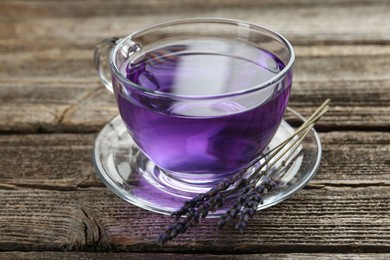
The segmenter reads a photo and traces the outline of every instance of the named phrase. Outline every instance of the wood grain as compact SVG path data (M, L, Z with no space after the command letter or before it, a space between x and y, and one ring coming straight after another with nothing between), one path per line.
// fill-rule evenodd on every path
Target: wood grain
M2 1L0 7L2 11L2 19L5 23L0 24L0 32L4 35L0 42L0 49L9 48L45 49L46 45L55 43L61 46L68 44L75 46L88 46L106 36L126 35L134 30L144 26L167 20L189 17L224 17L245 20L263 25L274 29L286 36L295 44L326 43L387 43L390 39L388 32L389 26L388 18L389 6L385 0L373 1L330 1L326 3L314 4L309 0L299 1L248 1L244 2L226 0L200 1L191 0L181 1L137 1L90 1L86 2L70 1L61 1L61 5L56 1L26 1L20 2ZM41 44L28 44L40 39ZM23 39L28 42L21 42L16 39ZM14 40L14 45L10 44L9 40ZM44 38L50 41L42 41Z
M92 165L92 150L96 134L49 134L39 135L34 134L30 135L0 135L0 184L0 188L9 189L37 188L59 190L76 190L81 187L103 187L101 181L96 177L95 170ZM353 187L358 186L383 185L390 186L390 160L389 156L390 150L390 135L380 132L330 132L320 134L323 151L321 166L315 178L311 183L312 185L345 186Z
M381 260L389 260L390 254L365 254L361 253L351 254L328 254L320 253L304 254L300 253L284 254L273 253L269 254L241 254L229 255L195 254L188 254L156 253L108 253L75 252L67 252L63 253L57 252L0 252L0 259L7 259L19 260L30 259L77 259L84 260L91 259L95 260L116 259L136 259L140 260L147 259L160 259L164 260L186 259L202 260L207 259L257 259L261 260L274 259L298 259L309 260L313 259L328 260L340 259L355 260L370 260L374 259Z
M64 190L75 190L79 187L98 186L103 186L96 176L95 171L92 165L92 148L96 134L81 135L64 134L60 135L28 135L0 136L0 155L2 159L0 162L0 188L7 189L17 189L30 187L34 188Z
M4 252L0 252L0 258L6 260L10 259L14 260L37 259L75 259L86 260L90 259L97 260L116 259L120 260L123 259L127 260L162 259L160 260L191 259L195 260L214 259L251 260L251 259L258 260L278 259L279 260L289 259L308 260L316 259L323 260L345 259L348 260L370 260L374 259L379 260L389 260L390 254L384 253L383 254L377 253L357 253L335 254L313 253L298 253L284 254L280 253L262 254L244 254L226 255L204 254L189 254L157 253L133 253L121 252L117 253L83 252Z
M6 251L10 250L23 251L29 250L62 251L87 251L92 250L103 251L107 250L141 252L212 253L225 254L236 253L329 252L374 252L390 253L390 221L388 217L390 210L390 187L373 187L349 188L326 187L321 189L303 189L292 198L278 205L263 211L253 217L245 233L241 234L230 225L220 231L215 230L216 219L203 220L201 225L190 230L162 248L155 244L156 237L170 220L170 217L151 213L126 203L104 188L88 188L70 192L62 191L29 189L13 190L0 190L0 232L1 236L0 247Z
M0 247L4 250L48 250L53 251L94 250L103 251L107 250L141 252L159 252L163 250L154 244L155 236L170 218L147 212L126 203L105 188L97 178L90 162L91 151L95 134L52 134L50 135L12 135L0 136L0 154L1 158L0 187ZM389 242L390 230L387 216L390 212L389 196L390 192L389 172L390 166L387 155L390 149L390 137L381 133L343 132L321 133L324 150L324 155L320 171L310 185L292 198L277 206L266 210L256 216L247 232L241 235L230 226L220 233L214 230L215 220L207 220L199 227L184 235L164 248L164 252L258 253L265 252L370 252L390 252Z
M0 77L0 100L0 131L7 132L96 132L113 117L118 113L113 96L100 83L92 64L92 50L82 50L70 53L53 49L44 51L13 53L0 56ZM332 98L332 109L321 121L322 126L329 129L365 129L390 130L390 77L387 73L390 69L390 48L386 46L333 46L298 47L294 82L290 106L304 115L308 115L326 98Z

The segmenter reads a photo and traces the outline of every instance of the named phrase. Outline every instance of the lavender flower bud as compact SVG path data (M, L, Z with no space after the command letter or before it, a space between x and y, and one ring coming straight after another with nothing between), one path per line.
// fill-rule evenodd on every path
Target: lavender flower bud
M207 216L210 209L210 207L209 203L204 203L203 205L199 206L198 211L200 213L200 217L203 219Z
M250 186L244 186L241 190L242 193L244 194L249 192L251 188Z
M235 228L237 229L242 233L243 233L247 225L248 224L244 221L240 221L236 224Z
M197 211L193 213L193 219L195 224L198 224L199 223L200 213Z
M232 209L230 213L230 215L232 218L236 218L237 214L238 216L239 211L235 209Z
M208 200L210 198L210 194L206 193L203 193L199 195L199 198L202 200Z
M242 215L244 215L248 214L250 209L248 208L244 208L241 212Z
M209 191L208 192L209 196L212 197L218 195L218 192L221 190L217 187L219 186L217 186L213 188Z
M274 189L278 187L278 184L274 181L271 179L269 183L269 184L272 190L273 189Z
M236 187L241 188L239 187L243 187L247 185L247 179L240 179L239 182L238 182Z
M221 195L219 194L216 195L210 199L210 202L211 210L214 210L222 206L224 201Z
M263 199L261 195L259 194L257 194L254 199L255 201L262 204Z
M253 207L253 203L254 202L250 201L246 203L246 206L249 207Z
M221 190L226 190L232 183L232 181L228 179L225 180L218 184L218 188Z
M170 238L172 239L176 237L178 233L176 229L172 230L170 234Z
M198 199L196 198L194 199L190 199L192 200L186 201L184 203L184 207L195 207L198 202Z
M165 233L161 233L159 237L158 236L157 244L161 246L162 246L167 242L170 240L170 236L167 233L163 232Z
M177 224L175 227L176 230L179 234L181 230L182 231L184 226L181 224Z
M263 194L264 193L266 188L265 187L263 184L260 184L260 185L256 187L256 191L261 194Z
M183 228L182 233L185 233L190 226L191 228L191 223L187 222L187 224L186 222Z
M263 183L269 183L271 180L269 177L265 176L263 179Z
M227 222L225 219L220 219L217 225L218 229L222 229L223 227Z

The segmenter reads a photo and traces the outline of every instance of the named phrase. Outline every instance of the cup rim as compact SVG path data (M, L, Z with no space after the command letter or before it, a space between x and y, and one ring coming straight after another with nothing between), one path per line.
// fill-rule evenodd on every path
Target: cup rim
M143 93L160 97L195 100L208 99L231 97L251 93L271 86L282 79L292 68L295 61L295 52L290 42L282 35L270 29L253 23L235 19L212 17L203 17L201 18L188 18L171 20L147 26L137 30L117 41L116 46L112 49L110 57L110 67L112 68L115 75L120 81L135 88ZM156 29L173 25L188 24L195 24L197 23L210 23L208 24L216 23L240 26L244 26L249 29L254 29L265 32L277 37L287 48L290 55L289 61L280 72L268 80L260 84L242 90L231 92L214 95L189 95L177 94L155 90L149 89L142 86L127 79L120 71L115 62L115 55L119 50L120 46L125 42L131 40L137 36L149 30Z

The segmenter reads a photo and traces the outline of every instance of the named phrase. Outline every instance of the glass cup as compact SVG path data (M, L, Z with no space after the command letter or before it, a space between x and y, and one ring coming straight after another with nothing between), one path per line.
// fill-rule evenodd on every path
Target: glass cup
M95 63L100 77L105 86L114 93L122 120L132 138L146 159L136 165L139 174L163 175L167 178L172 179L175 186L196 190L200 187L207 188L245 168L258 158L273 138L280 124L288 102L292 81L292 67L295 57L291 44L283 37L275 32L247 22L233 20L212 18L178 20L157 24L137 31L123 38L112 38L104 40L95 49Z

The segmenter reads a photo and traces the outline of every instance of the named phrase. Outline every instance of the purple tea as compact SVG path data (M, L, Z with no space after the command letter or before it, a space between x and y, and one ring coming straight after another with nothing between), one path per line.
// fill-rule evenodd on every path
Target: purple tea
M165 93L160 96L133 86L125 85L117 79L113 79L115 94L121 116L131 135L138 145L153 162L162 169L171 172L191 173L194 177L191 181L208 177L228 175L244 167L257 158L271 140L279 125L287 104L290 92L292 77L291 72L272 85L261 90L247 91L274 78L285 66L281 60L268 52L240 42L209 38L211 39L180 40L144 50L131 60L126 61L119 67L123 76L146 89Z

